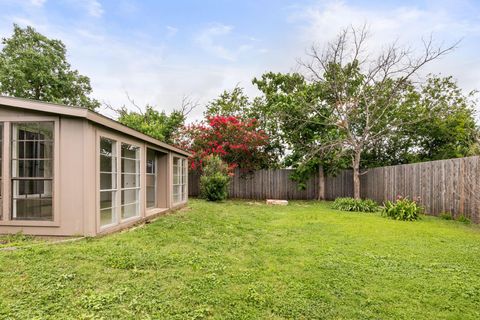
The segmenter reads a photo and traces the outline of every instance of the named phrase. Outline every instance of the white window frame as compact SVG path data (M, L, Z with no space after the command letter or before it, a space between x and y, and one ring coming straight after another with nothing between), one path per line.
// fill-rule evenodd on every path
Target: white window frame
M118 178L119 174L118 161L118 142L114 139L109 138L111 137L100 136L99 141L98 149L99 171L99 190L98 195L99 209L98 213L99 221L99 225L101 229L105 229L113 226L118 224L118 210L119 210L117 198L119 198L119 189ZM109 139L112 143L112 167L115 163L115 168L112 168L112 172L105 172L101 171L101 163L100 165L101 158L100 147L102 139ZM113 206L109 208L112 211L112 222L105 225L101 225L101 208L100 204L102 192L111 192L113 200ZM101 189L101 174L112 174L112 189ZM107 210L108 208L102 208Z
M157 155L158 151L154 149L148 147L146 148L145 175L145 191L146 197L145 201L146 209L150 210L158 208L158 168L158 157ZM147 185L148 179L146 178L150 176L153 177L154 187L154 193L153 206L148 207L148 194ZM147 172L148 155L149 151L152 151L154 156L153 163L153 172L149 173L150 172Z
M109 229L114 228L129 222L141 219L144 215L144 210L143 205L144 201L142 188L144 171L142 169L142 163L146 163L143 156L144 144L138 142L103 130L97 130L96 139L97 143L96 150L96 177L97 181L96 194L96 209L97 232L101 233ZM114 217L113 222L110 224L102 226L100 218L100 141L102 137L114 141L116 144L116 168L117 172L116 177L116 189ZM121 212L121 201L122 195L121 180L122 173L121 160L121 147L122 143L134 146L139 148L139 177L140 181L138 191L138 215L122 219Z
M27 220L36 221L53 221L53 191L54 169L54 163L53 163L55 155L53 153L50 158L33 158L29 159L25 158L27 160L51 161L51 168L50 177L37 178L33 177L26 177L22 178L18 177L17 166L12 165L11 170L12 175L10 179L12 192L11 195L15 194L19 195L20 184L17 184L16 188L13 187L13 181L32 181L36 180L41 181L50 181L51 183L50 188L51 186L50 194L52 194L51 198L52 214L52 219L45 220L25 219L13 219L17 212L16 207L14 200L12 195L11 198L12 203L11 207L10 218L12 220L29 221ZM18 149L18 145L13 143L12 136L10 140L11 147L10 162L14 161L13 155L16 154L17 156L16 161L22 161L18 156L19 151ZM44 192L40 194L30 194L32 195L25 194L24 199L38 199L48 194L44 184ZM54 151L55 138L54 134L55 134L54 123L50 121L48 122L52 123L52 154ZM13 130L12 124L21 123L36 123L45 122L47 121L17 121L15 122L11 122L11 130ZM30 140L25 140L22 142L26 142ZM12 177L15 175L17 178Z
M131 143L121 142L119 153L120 157L120 173L119 171L120 179L120 196L119 194L120 202L119 213L121 222L135 219L141 216L142 212L141 207L141 152L142 150L140 146ZM137 148L136 153L138 159L129 158L121 156L121 152L123 145L127 145L132 147ZM136 191L136 201L128 203L121 205L122 197L122 191ZM123 175L135 175L135 183L136 187L130 187L126 188L122 187L121 183L121 179ZM122 159L131 161L135 161L136 173L125 173L121 165ZM124 218L122 216L122 211L123 207L134 205L135 203L137 212L135 216Z
M187 186L188 178L187 159L183 157L173 156L172 163L172 202L174 205L186 202L188 198L188 184ZM175 200L176 195L175 191L175 187L179 187L180 192L178 201ZM180 164L181 165L175 164L175 160L179 160ZM176 175L178 176L177 183L175 183L175 179Z
M58 117L40 116L7 116L0 119L3 124L3 146L2 181L2 196L3 200L1 204L4 213L0 216L0 225L7 226L36 227L59 227L61 224L60 214L58 209L60 205L61 192L58 181L60 174L60 168L58 160L60 156L60 126ZM11 124L19 122L54 122L53 135L53 156L52 203L52 220L13 220L10 218L12 211L12 191L11 184L12 178L11 171Z

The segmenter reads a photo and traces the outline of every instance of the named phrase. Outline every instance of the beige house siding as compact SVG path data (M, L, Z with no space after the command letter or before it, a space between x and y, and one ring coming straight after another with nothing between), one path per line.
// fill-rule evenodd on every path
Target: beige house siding
M21 232L28 234L38 235L71 236L76 235L93 236L113 232L144 220L152 218L169 210L185 205L186 201L174 204L172 196L173 180L173 157L187 158L185 152L178 153L176 149L156 140L139 138L141 134L131 135L131 129L118 131L125 127L117 123L113 127L109 121L102 123L92 121L86 117L72 116L50 112L23 109L18 106L10 106L2 105L0 100L0 122L4 123L4 136L2 164L3 215L0 219L0 234L5 234ZM27 121L54 121L54 127L53 221L27 221L11 220L10 155L10 122L24 122ZM102 136L116 141L138 146L140 150L140 205L139 216L127 219L105 228L100 227L100 204L99 143ZM158 208L146 209L146 157L147 147L159 153L157 179L157 203L163 204Z

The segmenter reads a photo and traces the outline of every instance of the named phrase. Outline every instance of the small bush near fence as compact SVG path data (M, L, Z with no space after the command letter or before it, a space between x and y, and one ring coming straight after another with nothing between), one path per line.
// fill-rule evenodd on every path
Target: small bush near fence
M382 216L383 216L397 220L410 221L414 221L419 219L421 214L423 214L424 210L422 206L418 205L416 201L406 198L399 197L395 202L388 201L386 202L382 211Z
M468 219L465 215L461 214L457 219L457 221L467 224L470 224L471 223L470 219Z
M213 155L208 157L205 161L203 168L202 176L200 178L200 193L201 197L209 201L220 201L226 199L228 195L228 186L230 178L228 174L228 166L217 156Z
M446 220L453 220L453 217L451 213L449 212L442 212L439 216L441 219Z
M379 208L377 203L370 199L356 199L348 197L339 197L341 198L336 198L332 206L333 210L334 209L345 211L362 212L373 212L378 211Z

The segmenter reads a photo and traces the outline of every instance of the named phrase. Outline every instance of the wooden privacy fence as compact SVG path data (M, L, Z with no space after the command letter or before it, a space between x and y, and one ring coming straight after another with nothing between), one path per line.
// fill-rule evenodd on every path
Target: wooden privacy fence
M448 212L456 216L463 214L475 222L480 222L480 157L462 158L375 168L363 172L360 179L361 183L361 197L373 199L380 203L389 200L393 200L399 195L411 198L420 198L420 202L429 214L438 215L443 212ZM322 178L317 174L307 181L305 190L298 190L298 184L289 178L293 170L287 169L279 170L260 170L243 177L237 171L230 184L229 196L233 198L256 199L264 199L268 198L294 200L299 199L310 200L317 199L323 187L324 199L331 200L340 197L353 196L353 178L351 169L342 171L337 175ZM197 196L199 189L199 177L195 174L189 174L189 196Z
M316 199L318 195L318 175L314 175L306 184L305 190L299 190L297 182L293 181L289 177L293 170L289 169L281 169L277 170L273 169L259 170L249 174L244 175L237 169L230 182L229 189L229 198L254 199L270 199L307 200ZM189 196L199 196L199 176L194 173L189 173Z

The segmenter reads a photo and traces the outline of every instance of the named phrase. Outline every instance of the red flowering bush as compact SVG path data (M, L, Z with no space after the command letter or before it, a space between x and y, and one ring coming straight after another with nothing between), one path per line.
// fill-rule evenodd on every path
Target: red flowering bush
M265 147L269 145L269 137L259 127L257 119L242 120L233 116L214 116L212 117L207 117L206 121L185 126L176 139L176 143L179 147L192 153L190 160L190 169L201 171L203 162L208 155L217 155L228 165L230 173L237 167L245 171L250 171L263 167L268 160L268 156L264 151Z

